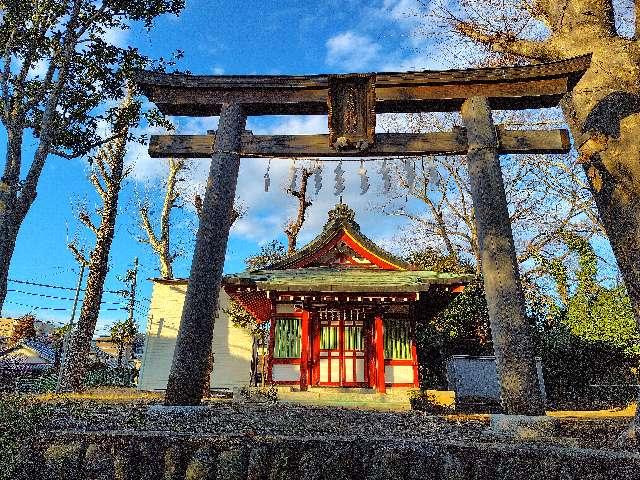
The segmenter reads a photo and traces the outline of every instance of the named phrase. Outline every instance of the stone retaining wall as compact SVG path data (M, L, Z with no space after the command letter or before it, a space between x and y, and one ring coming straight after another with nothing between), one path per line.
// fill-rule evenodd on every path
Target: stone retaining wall
M18 479L67 480L131 480L135 479L190 480L218 479L243 480L327 479L478 480L526 479L531 480L602 479L631 480L640 479L640 455L636 453L562 447L530 443L485 443L441 442L393 439L328 437L318 438L301 438L266 436L230 436L142 432L61 432L39 440L25 450Z

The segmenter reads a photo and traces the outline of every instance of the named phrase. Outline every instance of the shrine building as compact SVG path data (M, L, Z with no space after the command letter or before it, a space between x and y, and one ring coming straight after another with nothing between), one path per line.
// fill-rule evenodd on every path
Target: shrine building
M384 393L388 387L419 387L415 332L417 323L427 321L461 292L473 276L420 270L380 248L361 232L354 213L347 205L339 204L331 211L322 232L312 241L294 254L263 269L224 276L212 343L213 359L211 389L231 389L251 383L251 364L256 354L252 337L246 330L234 326L224 311L232 298L260 322L269 322L269 336L266 369L266 383L304 389L311 387L361 387ZM145 390L164 390L168 378L188 280L157 280L154 284L139 388Z

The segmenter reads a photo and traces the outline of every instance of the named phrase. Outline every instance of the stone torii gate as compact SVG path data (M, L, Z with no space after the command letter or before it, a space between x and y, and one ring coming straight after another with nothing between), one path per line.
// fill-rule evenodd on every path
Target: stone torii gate
M493 124L492 109L517 110L557 106L562 97L573 88L590 64L589 56L557 62L517 67L395 73L289 76L198 76L141 72L137 84L165 115L192 116L220 116L218 130L207 135L160 135L151 137L149 150L152 157L212 158L184 307L165 399L167 405L196 405L200 403L210 355L214 323L241 157L305 158L324 157L362 159L440 154L466 155L481 253L482 270L504 407L509 414L542 415L544 411L533 352L533 331L527 320L499 158L499 154L540 153L566 153L571 148L567 130L510 130ZM403 133L375 134L376 113L454 112L461 111L463 127L447 132L416 134ZM247 115L313 115L328 114L329 135L254 135L245 129Z

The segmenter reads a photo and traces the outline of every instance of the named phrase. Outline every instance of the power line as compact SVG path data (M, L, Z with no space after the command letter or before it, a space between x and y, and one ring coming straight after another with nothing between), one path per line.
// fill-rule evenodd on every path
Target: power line
M64 311L69 311L69 308L63 308L38 306L27 304L22 303L9 300L6 300L6 303L10 303L12 304L30 308L38 310ZM117 308L101 308L100 311L125 311L128 309L125 307L121 307Z
M68 297L62 297L37 293L24 291L15 289L7 289L7 292L11 292L40 297L49 298L58 300L73 301L73 299Z
M59 289L63 290L74 291L75 293L76 288L60 286L58 285L45 284L28 281L12 279L8 279L9 282L28 285L37 286L47 288ZM123 290L118 291L108 290L104 290L104 293L109 293L113 294L122 295ZM80 291L87 291L81 288Z
M10 303L16 305L30 308L38 310L42 310L61 311L67 311L70 309L68 308L58 308L48 307L36 306L13 301L7 299L6 303Z
M75 299L67 297L62 297L51 295L37 293L14 289L9 289L6 291L35 296L59 300L74 301ZM122 306L121 302L115 302L101 301L101 304L108 304Z

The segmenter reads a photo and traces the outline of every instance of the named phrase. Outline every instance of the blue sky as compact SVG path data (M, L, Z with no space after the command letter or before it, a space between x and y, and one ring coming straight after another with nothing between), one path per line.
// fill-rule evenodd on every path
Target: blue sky
M415 69L454 66L442 61L433 63L425 54L437 55L425 40L413 35L417 5L413 0L300 2L291 0L235 2L187 0L187 7L179 17L162 17L150 33L136 26L127 32L111 32L111 39L123 45L132 44L151 56L166 56L177 48L186 52L179 68L202 74L283 74ZM91 247L93 239L75 220L73 205L82 200L92 207L98 201L87 180L87 164L83 159L71 161L51 156L42 175L37 199L22 227L11 266L10 279L73 287L77 280L78 267L66 247L67 240L77 234ZM287 161L273 162L271 169L272 189L268 194L263 192L262 184L266 160L243 160L237 195L248 209L247 215L235 226L231 236L225 271L243 270L243 258L258 250L260 244L282 236L282 227L295 208L293 201L282 192L289 166ZM163 160L150 160L145 152L147 146L131 145L128 161L136 166L123 191L106 290L120 290L124 285L119 279L131 265L135 256L140 258L140 302L135 316L143 324L151 288L147 278L157 275L156 263L147 246L136 242L135 192L160 182L165 170ZM12 317L33 310L41 318L61 322L70 317L70 300L43 297L43 295L71 298L74 292L11 283L3 313ZM377 240L390 242L401 221L377 214L370 208L376 193L376 181L367 195L360 197L355 165L347 166L347 189L344 199L355 207L364 230ZM303 133L326 133L326 117L265 117L249 119L248 127L256 132ZM323 191L309 212L309 220L301 235L302 242L312 239L324 222L327 210L338 200L332 195L334 165L325 170ZM202 133L218 124L216 118L174 119L183 133ZM106 293L98 328L103 329L123 313L108 310L125 301L116 295ZM207 160L196 160L190 181L197 190L209 170ZM176 263L176 276L187 276L190 263L190 252ZM179 221L182 237L191 238L192 229ZM27 139L25 143L26 159L33 150L34 141ZM5 149L3 130L0 134L0 149Z
M202 74L287 74L455 68L467 66L473 55L469 52L464 59L447 51L420 32L421 20L417 0L331 0L320 2L280 1L221 1L187 0L187 9L178 17L162 17L150 33L136 26L127 32L110 32L111 39L122 45L134 45L152 57L167 56L178 48L186 53L180 69ZM81 159L72 161L51 157L42 176L36 201L21 229L10 272L10 279L74 287L79 269L65 245L78 231L90 247L94 239L75 221L73 204L84 200L91 208L98 200L87 180L87 163ZM233 227L225 267L226 272L243 270L245 257L274 238L282 238L282 227L295 210L294 200L283 193L289 167L288 160L273 161L271 168L272 190L268 193L263 192L263 178L268 162L260 159L243 159L237 194L248 213ZM135 316L143 327L152 285L147 279L157 275L156 262L148 247L137 242L136 193L160 185L166 168L164 161L149 158L144 145L131 145L127 161L135 167L122 192L120 210L111 256L111 267L105 289L122 290L123 284L119 279L131 265L135 256L140 258L139 301ZM390 249L397 249L393 238L404 225L401 219L380 214L378 209L380 182L374 164L368 165L372 187L366 195L359 195L358 163L345 164L347 183L344 198L356 211L364 232ZM13 316L33 310L41 318L61 322L68 320L71 304L69 300L48 298L37 295L49 295L70 298L74 292L10 283L10 291L3 314ZM322 133L327 131L326 117L250 117L247 127L257 133ZM324 187L311 209L299 241L303 244L317 234L325 221L327 210L338 201L333 192L333 164L328 164L324 174ZM217 125L217 118L188 119L175 118L180 133L203 133ZM108 310L126 302L115 294L107 294L98 327L100 332L124 313ZM186 185L192 190L200 190L208 170L208 161L195 159ZM175 233L192 246L193 225L178 214ZM188 277L191 255L190 251L175 264L175 276ZM5 147L3 130L0 134L0 150ZM32 142L28 139L25 150L32 153ZM33 309L28 306L55 308L60 310Z

